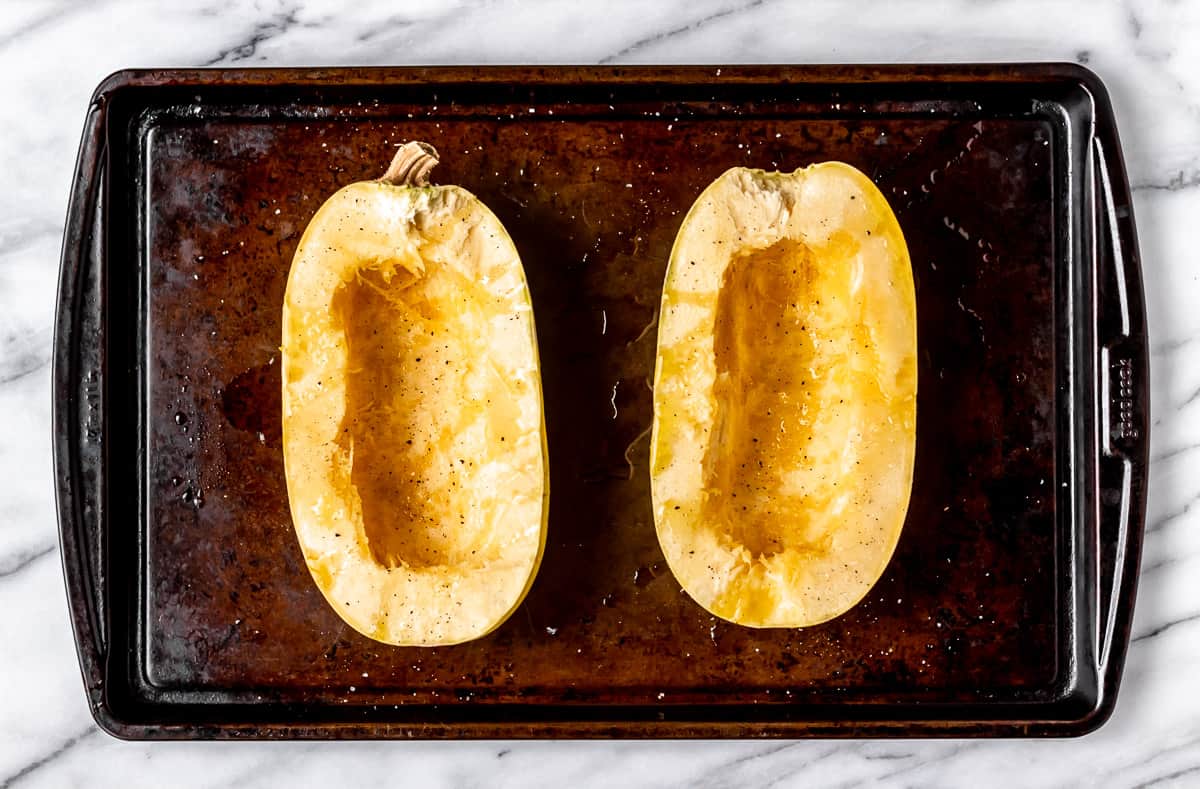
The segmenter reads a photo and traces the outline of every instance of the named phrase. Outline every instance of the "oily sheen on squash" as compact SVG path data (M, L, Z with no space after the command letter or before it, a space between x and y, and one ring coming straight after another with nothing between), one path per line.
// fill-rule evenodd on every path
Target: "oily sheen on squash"
M914 462L917 377L915 295L909 255L899 226L884 197L866 176L850 165L831 161L786 174L734 167L703 191L682 224L671 255L662 298L656 362L651 463L653 509L658 537L671 569L687 593L711 613L735 623L755 627L803 627L832 619L854 606L881 577L897 543L907 512Z
M500 625L522 601L538 569L545 542L548 487L541 382L530 297L520 259L501 223L478 199L460 187L427 185L437 153L421 142L402 147L380 181L352 183L328 198L312 219L294 255L283 310L282 374L283 448L292 520L309 570L328 603L353 628L374 640L397 645L449 645L480 637Z

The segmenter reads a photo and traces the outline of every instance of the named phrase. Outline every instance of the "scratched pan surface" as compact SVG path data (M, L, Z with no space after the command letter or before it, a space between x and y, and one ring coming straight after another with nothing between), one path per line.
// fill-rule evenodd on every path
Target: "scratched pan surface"
M718 69L442 69L132 72L105 81L88 117L65 241L56 364L56 457L67 581L86 687L99 724L124 737L709 736L1079 734L1101 724L1111 710L1127 644L1145 502L1146 350L1139 269L1127 185L1107 98L1091 73L1063 65L989 67L789 67ZM546 399L552 490L546 557L529 597L502 628L475 643L436 649L386 647L354 633L328 606L309 577L290 523L280 444L279 309L298 236L324 198L348 182L378 177L398 142L428 140L443 154L433 180L468 187L501 218L521 253L534 299ZM900 544L883 578L862 603L835 621L802 630L750 630L718 621L688 599L666 567L654 534L647 467L656 310L669 251L684 212L710 180L734 164L786 171L835 158L868 172L892 203L910 246L917 292L920 349L917 453L912 500Z

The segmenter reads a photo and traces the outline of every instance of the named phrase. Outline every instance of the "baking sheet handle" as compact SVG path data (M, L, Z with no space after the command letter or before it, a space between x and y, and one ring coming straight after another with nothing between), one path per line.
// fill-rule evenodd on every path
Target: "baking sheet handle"
M65 224L55 325L53 368L53 445L60 548L72 621L83 678L94 712L102 705L104 669L107 647L104 601L103 486L103 400L104 396L102 292L102 189L106 158L105 97L98 97L90 107L79 148Z
M1129 640L1144 528L1150 426L1148 349L1143 292L1130 189L1114 124L1109 113L1100 113L1093 143L1094 223L1098 295L1096 332L1101 390L1100 398L1099 513L1096 553L1098 558L1096 598L1100 614L1096 648L1097 668L1112 680L1105 684L1115 695Z

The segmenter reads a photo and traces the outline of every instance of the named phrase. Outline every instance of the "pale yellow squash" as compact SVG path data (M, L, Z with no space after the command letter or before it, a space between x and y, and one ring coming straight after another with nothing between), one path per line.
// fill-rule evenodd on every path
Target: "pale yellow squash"
M803 627L835 618L858 603L882 575L898 541L907 512L914 462L917 381L915 292L908 251L899 226L884 197L866 176L848 164L828 162L786 174L734 167L704 190L681 225L671 256L662 297L655 378L651 461L653 509L658 536L669 565L686 592L711 613L737 624L756 627Z
M428 145L411 143L401 149L383 180L350 184L329 198L313 217L294 255L283 310L282 367L283 448L292 520L310 572L330 605L355 630L378 641L399 645L449 645L477 638L499 626L521 602L534 579L545 544L548 483L541 383L530 296L517 250L497 218L472 194L455 186L428 186L427 175L437 156Z

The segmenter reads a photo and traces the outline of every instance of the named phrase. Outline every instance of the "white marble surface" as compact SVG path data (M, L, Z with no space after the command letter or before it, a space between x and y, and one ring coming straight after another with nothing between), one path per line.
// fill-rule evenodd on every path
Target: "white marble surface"
M1200 3L1061 0L788 3L781 0L686 0L584 3L308 1L208 2L181 4L7 0L0 11L0 527L0 787L319 785L346 781L420 786L531 785L606 786L836 785L878 780L887 785L1200 785L1200 482L1200 269L1194 243L1200 196ZM75 658L58 558L50 462L49 362L59 246L69 180L87 100L95 84L110 71L128 66L502 63L848 62L1041 59L1084 61L1105 79L1113 95L1135 195L1153 348L1153 456L1149 522L1132 645L1116 715L1099 733L1073 741L546 743L122 743L98 732L89 716Z

